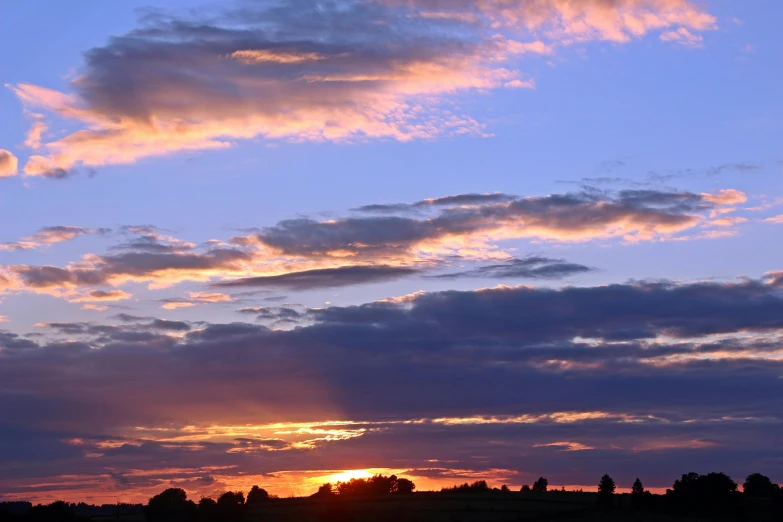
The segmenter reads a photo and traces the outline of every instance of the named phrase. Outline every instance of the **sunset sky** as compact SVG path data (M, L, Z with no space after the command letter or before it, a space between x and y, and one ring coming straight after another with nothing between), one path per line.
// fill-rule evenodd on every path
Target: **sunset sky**
M665 488L684 472L724 471L739 482L754 471L783 483L783 40L783 3L773 0L245 0L209 4L181 0L0 2L0 472L0 499L141 502L168 486L183 487L192 498L257 484L280 496L312 494L322 482L393 472L411 478L421 490L480 479L517 489L544 474L551 485L590 488L607 472L625 489L639 476L648 488Z

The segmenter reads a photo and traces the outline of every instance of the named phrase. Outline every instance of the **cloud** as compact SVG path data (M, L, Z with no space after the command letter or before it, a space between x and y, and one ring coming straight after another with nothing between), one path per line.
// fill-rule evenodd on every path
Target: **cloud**
M241 262L251 259L247 253L232 249L212 249L205 253L169 253L125 252L114 255L88 257L86 261L75 263L68 267L14 265L9 269L20 278L24 285L33 289L63 289L102 285L116 285L131 281L154 281L157 285L167 286L169 279L173 282L179 282L183 280L206 280L213 275L225 276L233 271L241 273Z
M25 146L32 149L36 149L40 148L42 143L43 133L47 130L47 126L44 122L40 121L35 121L30 128L27 134L25 142Z
M139 159L178 152L228 148L239 140L252 138L338 141L388 138L403 141L452 134L485 134L484 126L467 115L455 113L447 103L459 93L534 86L534 81L516 69L520 56L552 54L558 46L594 40L626 42L653 31L686 32L691 40L716 27L715 18L687 0L547 0L530 3L524 0L435 2L428 0L351 1L332 5L306 0L240 6L203 19L147 14L135 29L85 53L85 65L66 93L24 83L10 86L28 110L44 111L76 124L78 129L55 141L40 143L45 122L36 120L28 141L42 153L31 156L23 169L28 176L66 177L76 167L135 162Z
M616 194L588 192L522 198L504 195L481 196L467 195L473 204L462 205L459 199L448 203L435 200L427 200L411 204L375 205L360 208L375 214L390 214L368 217L352 217L319 222L306 218L283 221L252 236L233 238L237 244L258 243L280 254L314 257L379 258L391 259L410 256L413 251L439 252L449 250L469 255L471 249L482 250L481 242L487 238L494 239L531 238L556 241L582 241L601 238L620 237L628 241L650 240L671 235L697 226L702 220L702 215L721 206L734 204L745 199L745 194L735 190L724 190L714 194L701 194L648 190L624 190ZM424 207L436 208L438 213L421 217L395 214L419 211Z
M714 30L717 26L716 18L688 0L537 0L532 2L524 0L460 0L445 2L434 0L384 0L391 3L413 5L420 9L419 14L424 17L436 13L441 17L486 24L496 27L504 26L517 31L525 30L545 33L548 38L568 44L596 40L624 43L643 36L647 33L679 26L696 31Z
M200 246L163 233L149 226L122 229L130 237L104 254L85 254L82 259L63 266L8 265L3 268L10 289L55 295L71 300L83 298L85 289L96 290L132 283L146 283L154 290L189 281L207 283L225 288L260 287L300 290L380 282L446 268L460 262L492 262L483 269L459 275L489 277L560 277L586 271L585 267L564 261L538 259L516 260L503 243L509 240L562 243L598 240L618 240L628 243L644 241L685 240L732 235L745 218L731 215L735 205L746 200L745 193L727 188L712 194L653 190L593 191L525 197L502 194L467 194L428 199L411 203L368 205L347 217L324 220L305 218L285 220L243 236L211 240ZM13 248L71 237L87 229L63 230L11 244ZM175 298L165 301L169 309L208 302L203 299Z
M37 248L43 247L62 242L71 241L82 236L92 234L105 234L111 230L103 228L99 229L90 229L82 227L72 226L52 226L40 228L34 235L25 238L16 242L6 243L0 244L0 250L17 251L33 250Z
M186 332L191 330L191 327L188 323L180 321L175 321L159 319L154 319L150 326L151 328L168 331Z
M86 293L86 295L70 299L71 302L95 302L118 301L130 299L132 295L121 290L91 290Z
M273 276L265 276L246 278L216 283L215 287L229 288L234 287L255 287L276 289L303 290L334 287L387 281L419 273L416 269L407 267L357 265L326 269L319 269L296 272Z
M553 279L558 279L591 271L589 267L583 265L567 262L561 259L553 259L537 256L530 256L522 259L513 258L502 263L482 266L470 270L438 275L434 277L447 279L462 278L491 278L495 279L510 278Z
M0 149L0 178L7 177L11 177L16 175L18 170L18 160L14 154L7 150Z
M703 44L703 36L691 33L687 28L681 27L681 28L664 32L660 35L660 39L663 41L676 43L680 45L691 47L701 47Z
M188 297L184 298L174 298L164 299L161 307L165 309L172 310L180 308L186 308L202 304L225 303L233 301L233 299L230 295L218 293L188 292Z
M103 305L97 305L89 303L82 305L82 309L86 310L97 311L104 311L108 310L108 307Z

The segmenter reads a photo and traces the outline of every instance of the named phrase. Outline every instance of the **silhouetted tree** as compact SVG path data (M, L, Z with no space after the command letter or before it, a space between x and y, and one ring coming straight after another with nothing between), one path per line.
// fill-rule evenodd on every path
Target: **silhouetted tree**
M406 478L397 478L397 487L396 494L412 494L415 488L414 482Z
M506 492L506 493L510 491L507 485L503 484L500 489L501 492Z
M338 494L342 496L384 495L393 494L405 494L412 493L415 488L415 484L411 480L404 478L398 478L396 475L386 476L378 474L368 479L352 479L346 482L338 482L335 488ZM332 485L324 484L316 495L323 496L333 493ZM328 489L322 489L328 487Z
M203 497L199 500L198 507L198 518L200 521L209 522L218 521L218 516L217 503L214 499L207 497Z
M633 495L640 496L644 494L644 488L642 483L640 479L637 477L634 482L631 489L631 493L633 497Z
M634 508L638 510L649 508L652 496L650 492L645 490L641 480L637 477L632 486L631 491L631 502Z
M330 497L334 495L333 487L331 483L326 483L320 486L315 494L312 495L315 497Z
M368 482L364 479L358 479L354 478L346 482L337 482L336 488L339 495L344 496L361 496L369 494L369 489Z
M747 477L743 485L743 490L744 494L753 497L765 497L774 498L780 493L780 487L772 482L768 477L758 473L754 473Z
M188 500L186 492L180 488L170 488L157 495L152 497L145 508L145 517L148 522L186 522L192 520L196 512L196 506L192 501Z
M397 488L397 477L393 475L389 477L378 474L367 479L367 483L368 493L372 495L384 495L395 492Z
M520 490L520 492L530 492L531 490L530 486L528 485L523 485Z
M244 511L244 503L245 501L243 492L231 492L229 491L222 494L217 501L217 511L221 520L231 521L240 519Z
M246 505L252 505L262 503L270 499L269 493L265 490L255 485L253 485L247 496Z
M725 514L727 510L736 506L738 498L737 485L731 478L724 474L715 472L704 475L692 472L682 475L681 479L675 481L672 489L666 492L671 497L675 505L679 510L691 513L720 513Z
M442 488L441 492L486 492L491 490L485 480L479 480L481 481L476 481L470 484L466 483L449 487Z
M543 477L539 477L534 483L532 487L532 491L537 492L546 492L548 487L548 480Z
M608 474L604 474L601 479L598 486L598 502L604 507L609 508L614 506L614 494L616 489L616 485L613 479Z
M28 512L26 520L33 522L73 522L86 520L76 515L74 509L75 505L67 503L63 501L57 501L47 505L36 505Z

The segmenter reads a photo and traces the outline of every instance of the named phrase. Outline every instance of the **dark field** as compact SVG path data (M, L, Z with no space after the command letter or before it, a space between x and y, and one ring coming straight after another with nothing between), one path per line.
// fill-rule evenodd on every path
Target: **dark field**
M668 521L697 522L714 520L771 521L783 520L765 512L766 505L747 505L742 514L720 517L691 517L659 513L635 512L631 510L628 495L618 495L616 510L602 511L596 505L596 494L574 492L520 493L452 494L421 492L401 497L374 497L342 500L336 499L294 498L273 500L260 506L247 507L247 511L242 520L264 522L446 522L561 521L617 521L664 522ZM119 518L123 522L144 522L143 514ZM113 517L96 517L91 520L110 522L118 519Z

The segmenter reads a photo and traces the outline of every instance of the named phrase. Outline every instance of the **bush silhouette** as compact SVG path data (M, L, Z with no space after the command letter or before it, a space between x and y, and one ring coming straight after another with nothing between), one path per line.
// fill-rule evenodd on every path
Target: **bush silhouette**
M528 485L523 485L520 490L520 492L530 492L531 490L530 486Z

